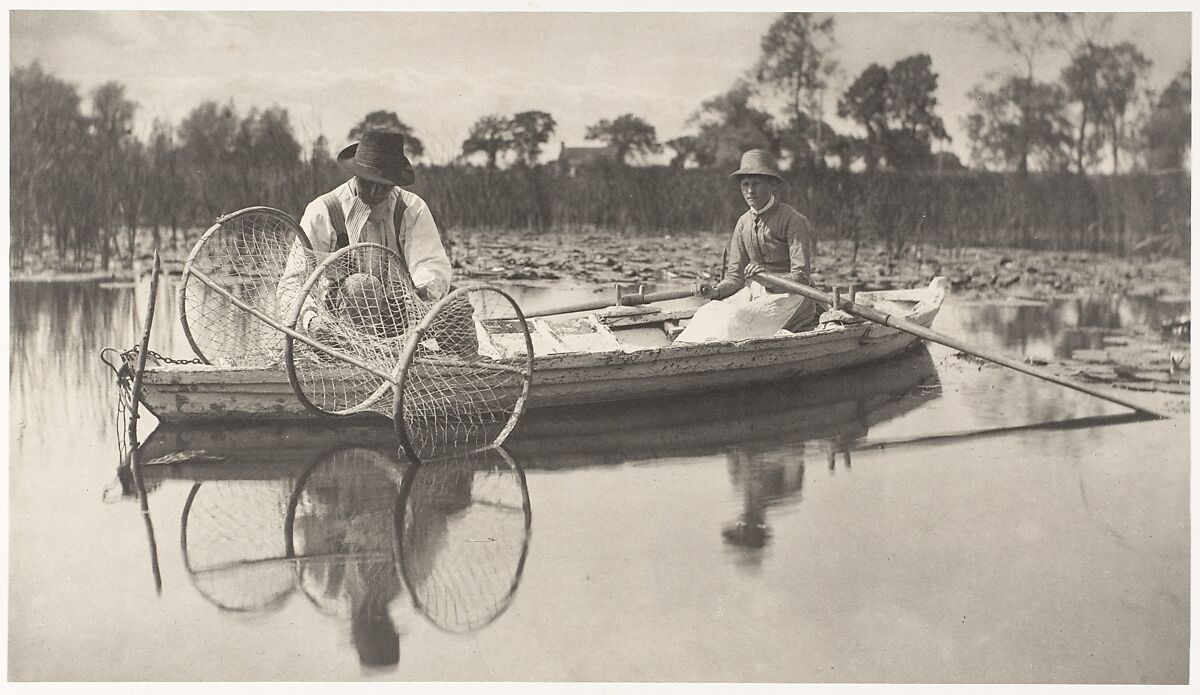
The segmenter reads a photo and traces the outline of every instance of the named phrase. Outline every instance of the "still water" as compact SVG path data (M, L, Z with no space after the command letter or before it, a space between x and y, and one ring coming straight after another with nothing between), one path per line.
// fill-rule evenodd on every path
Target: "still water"
M139 337L147 289L70 284L15 285L11 289L9 676L15 680L401 680L1183 683L1189 679L1189 444L1186 418L935 439L929 436L1120 413L1123 409L1025 376L964 361L935 346L874 367L826 378L598 411L569 409L526 419L505 448L414 470L397 459L386 428L152 431L152 416L141 423L152 542L135 497L120 494L113 378L96 356L101 346L131 347ZM959 303L949 299L934 327L984 346L1049 358L1096 344L1102 329L1149 327L1188 308L1144 298L1076 298L1045 305ZM189 356L165 287L150 347L167 356ZM525 308L587 298L587 290L515 288ZM151 557L157 557L162 593L156 592ZM290 549L305 561L280 561Z

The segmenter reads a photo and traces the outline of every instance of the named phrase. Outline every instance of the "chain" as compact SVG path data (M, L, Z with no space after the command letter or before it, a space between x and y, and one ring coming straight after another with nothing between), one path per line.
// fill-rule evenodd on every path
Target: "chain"
M152 358L160 362L179 365L192 364L204 364L204 361L198 358L186 359L181 359L166 357L152 350L147 350L147 357ZM122 359L131 364L139 352L139 347L135 346L120 354Z

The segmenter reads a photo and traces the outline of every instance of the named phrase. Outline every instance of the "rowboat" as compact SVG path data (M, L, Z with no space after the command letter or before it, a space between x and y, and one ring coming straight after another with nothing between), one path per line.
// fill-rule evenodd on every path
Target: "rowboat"
M527 470L610 466L629 460L699 456L729 447L766 446L792 450L804 442L819 441L829 444L831 451L846 451L853 441L866 437L871 428L896 418L939 396L936 368L925 346L915 345L898 356L841 371L749 389L715 392L700 398L683 394L633 402L575 406L536 410L524 416L504 446L515 462ZM278 420L241 423L213 423L194 425L160 425L138 449L148 483L169 480L282 480L297 477L301 471L337 450L368 449L401 461L391 425L363 420L353 423L291 422Z
M571 405L635 401L679 394L776 382L847 369L901 353L918 339L896 328L858 320L843 312L826 312L815 330L745 340L682 344L671 341L694 313L694 308L668 309L652 306L622 306L589 313L531 319L529 323L534 350L533 379L526 408L533 410L562 408ZM140 400L163 423L307 420L316 417L299 402L282 367L261 368L165 363L147 364ZM930 327L946 296L949 281L939 277L923 288L858 293L855 302L926 327ZM490 322L483 320L478 330L486 336ZM504 336L496 335L494 344L503 346Z

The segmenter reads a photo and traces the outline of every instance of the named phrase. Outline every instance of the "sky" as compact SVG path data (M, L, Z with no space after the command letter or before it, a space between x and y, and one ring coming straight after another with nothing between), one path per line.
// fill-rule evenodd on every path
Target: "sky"
M232 101L242 115L252 107L282 106L288 110L296 136L305 145L323 133L335 149L346 143L347 132L371 110L392 110L416 131L432 161L446 161L456 154L472 123L481 116L536 109L551 113L559 126L546 151L552 159L562 141L571 146L594 144L583 139L589 124L632 112L656 127L660 142L694 131L687 122L702 102L726 90L757 62L760 39L779 12L515 12L49 11L13 10L8 16L11 65L26 66L37 60L47 72L76 85L82 94L109 80L121 81L139 108L137 129L144 135L155 117L177 123L203 100ZM965 158L969 148L962 122L971 105L967 93L991 75L1018 68L1013 59L969 30L978 16L972 13L848 13L835 13L836 58L842 66L841 91L871 62L887 66L913 53L928 52L938 79L938 109L953 140L948 148ZM1160 89L1191 60L1191 16L1179 11L1116 15L1106 39L1133 41L1153 62L1148 86ZM1039 71L1047 80L1058 74L1066 56L1047 54ZM826 115L833 116L837 98L828 98Z

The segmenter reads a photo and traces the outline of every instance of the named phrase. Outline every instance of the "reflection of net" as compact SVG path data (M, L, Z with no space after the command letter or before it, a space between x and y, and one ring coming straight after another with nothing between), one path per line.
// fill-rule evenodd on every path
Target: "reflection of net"
M283 347L283 335L232 304L230 300L194 275L193 269L206 275L219 287L229 292L247 304L271 316L281 316L277 287L287 265L290 252L296 247L302 262L312 263L302 250L308 246L307 239L295 221L281 211L255 206L221 218L201 238L187 260L179 294L179 311L184 331L195 352L208 363L223 366L264 366L279 363Z
M532 368L532 346L527 327L515 302L505 293L482 284L458 288L436 304L415 331L400 362L393 414L398 437L406 453L415 460L429 459L459 449L498 444L508 435L521 413L529 387Z
M185 566L197 590L208 600L223 609L234 611L258 611L280 607L294 589L295 577L292 565L285 560L283 527L290 486L287 481L215 481L195 484L184 507L181 530L181 541Z
M427 314L428 304L416 296L403 261L395 252L377 244L354 244L331 254L318 264L299 293L287 323L324 344L342 351L385 374L392 374L402 354L410 330ZM285 360L294 391L306 405L324 414L345 415L360 412L377 412L392 416L392 383L379 375L337 360L327 353L288 337Z
M290 521L286 533L289 552L295 559L301 589L314 604L327 614L350 617L355 613L380 615L386 612L386 605L400 590L395 563L392 521L400 486L401 472L394 457L373 449L351 448L336 452L320 461L301 478L292 496Z
M437 626L451 632L464 632L480 628L494 621L509 605L520 579L530 536L531 513L523 471L497 446L446 459L430 461L410 471L402 507L396 517L402 571L415 605Z

